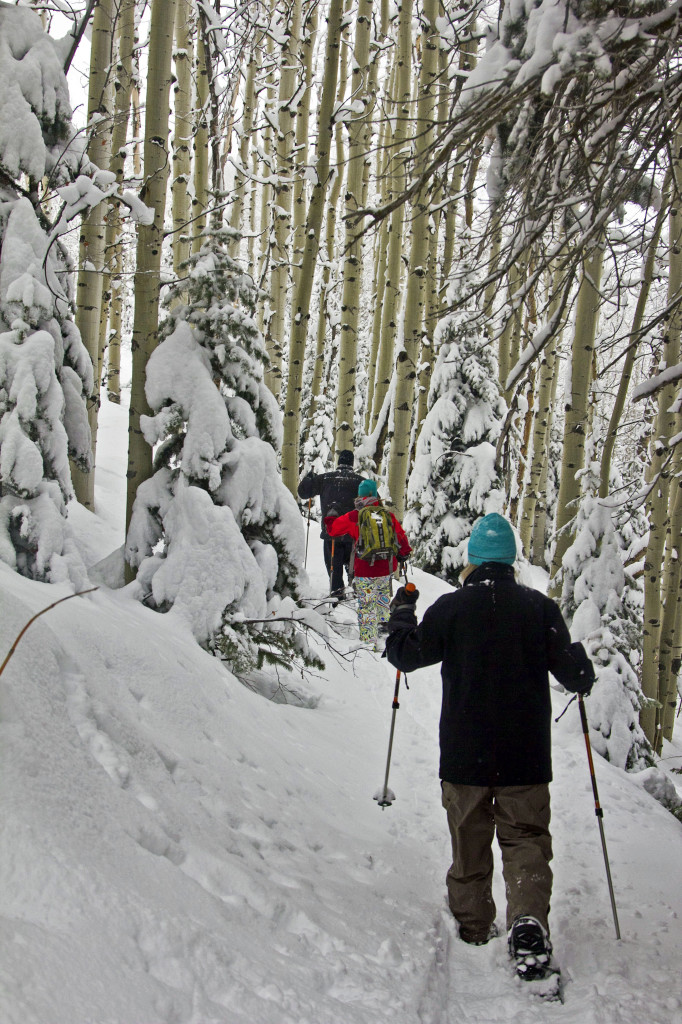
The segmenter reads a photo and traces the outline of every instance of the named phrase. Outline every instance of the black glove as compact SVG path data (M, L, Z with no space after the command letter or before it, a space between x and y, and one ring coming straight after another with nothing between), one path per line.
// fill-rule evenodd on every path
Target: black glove
M403 606L407 606L414 609L419 596L419 592L414 585L410 583L400 587L397 591L390 604L390 609L392 613L399 608Z
M390 634L397 630L410 629L417 626L416 609L416 603L419 593L412 583L398 589L390 605L391 614L386 624L386 632Z
M409 557L408 555L402 555L398 554L396 557L399 566L403 566L407 564Z

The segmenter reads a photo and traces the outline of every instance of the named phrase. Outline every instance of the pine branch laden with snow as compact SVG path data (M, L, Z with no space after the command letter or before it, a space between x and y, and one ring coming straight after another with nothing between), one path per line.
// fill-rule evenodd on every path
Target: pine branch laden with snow
M572 638L583 642L595 667L596 682L589 700L589 719L593 745L596 751L618 767L630 770L639 770L652 764L652 751L639 723L639 713L644 701L640 683L642 647L641 627L643 599L643 587L624 570L625 545L616 529L611 508L589 493L582 500L576 520L575 539L564 555L562 575L562 609L571 626Z
M263 379L266 356L263 340L252 318L257 289L228 254L234 231L213 229L203 246L183 267L184 276L171 290L169 304L184 297L184 303L174 306L161 332L163 339L147 365L146 395L155 415L141 418L146 441L156 448L154 476L139 487L126 544L126 557L137 570L139 598L160 611L174 610L188 621L197 640L230 662L243 675L266 661L298 660L317 665L294 622L282 624L281 608L294 607L303 585L304 528L296 502L281 481L276 457L281 437L281 414ZM273 632L260 621L276 615L278 620ZM243 620L259 620L256 629Z
M92 388L92 366L70 314L70 305L63 287L67 273L27 198L15 198L6 189L0 202L0 231L2 255L0 275L0 557L19 572L32 578L55 583L70 579L77 587L86 583L85 570L75 550L66 519L66 503L72 496L69 458L87 472L91 461L90 435L85 400Z
M496 465L495 444L504 421L505 404L499 392L497 366L474 307L469 304L439 322L434 337L437 357L431 380L427 413L417 441L415 462L408 482L408 510L403 523L413 546L415 563L454 584L466 562L467 542L473 524L482 515L503 510L504 487Z
M85 140L74 132L67 84L62 67L67 43L55 42L44 33L40 17L25 8L0 3L0 261L0 558L14 569L32 578L49 582L69 581L81 588L87 577L66 522L66 504L73 496L69 460L86 473L91 467L91 440L85 399L93 390L93 365L72 318L72 280L58 239L72 219L108 197L116 188L110 173L99 171L85 156ZM44 180L63 202L56 225L50 226L37 197L37 183ZM148 216L146 208L131 196L121 198L137 219Z

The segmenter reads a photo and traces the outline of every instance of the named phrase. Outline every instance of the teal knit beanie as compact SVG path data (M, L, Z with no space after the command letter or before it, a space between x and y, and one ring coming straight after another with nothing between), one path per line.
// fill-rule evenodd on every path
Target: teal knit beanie
M468 542L468 560L470 564L481 565L486 562L494 562L512 565L516 558L516 540L510 523L502 516L496 513L492 513L485 516L475 524Z
M376 482L372 480L367 479L362 481L357 492L359 497L376 497L378 494Z

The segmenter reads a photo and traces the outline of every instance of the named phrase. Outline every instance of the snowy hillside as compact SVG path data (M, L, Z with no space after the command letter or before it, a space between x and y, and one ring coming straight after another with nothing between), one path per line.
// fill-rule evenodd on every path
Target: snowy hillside
M674 1024L682 1019L682 825L629 776L597 758L597 771L623 941L615 939L584 746L575 705L555 727L553 941L567 982L565 1004L536 1004L508 971L504 938L477 949L460 943L444 900L450 845L437 780L438 668L418 672L402 686L390 780L398 800L383 812L371 798L384 779L395 673L376 654L352 651L357 642L354 614L345 607L329 615L334 651L323 677L284 679L270 701L244 687L198 647L179 617L152 613L123 591L103 589L60 605L30 627L0 680L1 836L0 1020L5 1024L407 1024L570 1022L576 1024ZM90 565L120 544L107 513L122 497L124 466L113 442L124 410L105 406L98 490L101 519L78 510ZM30 616L69 591L25 580L0 564L0 661ZM320 541L312 527L308 560L313 591L325 592ZM421 613L446 585L416 571ZM664 751L667 767L682 766L682 736ZM495 882L499 924L503 924L503 889L499 870ZM567 697L554 694L557 715Z

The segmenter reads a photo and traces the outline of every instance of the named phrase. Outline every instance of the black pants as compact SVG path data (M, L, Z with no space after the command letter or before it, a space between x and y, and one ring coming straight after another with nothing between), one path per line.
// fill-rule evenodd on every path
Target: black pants
M330 578L330 587L331 593L344 588L343 577L343 571L345 565L349 584L351 580L350 571L350 564L353 542L350 537L338 537L333 539L325 538L323 546L325 564ZM332 564L332 544L334 544L333 567Z

